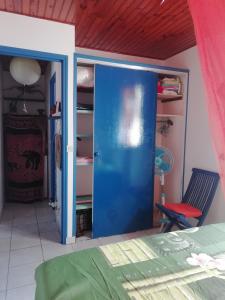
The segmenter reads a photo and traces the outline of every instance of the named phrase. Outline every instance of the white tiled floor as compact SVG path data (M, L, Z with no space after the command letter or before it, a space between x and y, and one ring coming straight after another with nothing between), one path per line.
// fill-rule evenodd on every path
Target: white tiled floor
M3 215L0 222L0 300L33 300L35 293L35 283L34 274L36 267L46 259L55 256L73 251L72 246L63 246L59 244L59 234L55 220L54 211L48 207L47 202L41 202L33 204L16 204L11 203L6 205L3 211ZM63 250L57 250L61 246Z
M76 244L70 245L63 245L59 244L59 234L55 220L54 212L49 208L45 202L31 204L9 204L4 208L3 215L0 222L0 300L34 300L35 290L35 284L34 273L37 266L44 261L57 256L88 248L119 241L155 233L155 230L151 230L116 236L92 240L88 237L81 237L76 239Z

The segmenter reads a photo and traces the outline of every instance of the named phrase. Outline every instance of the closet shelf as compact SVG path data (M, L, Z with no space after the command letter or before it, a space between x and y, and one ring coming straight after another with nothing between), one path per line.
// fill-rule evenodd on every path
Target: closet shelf
M157 117L183 117L183 115L179 114L157 114Z
M77 134L77 138L79 138L83 139L81 138L85 139L89 139L93 137L93 135L89 134Z
M92 208L92 203L85 203L87 204L83 203L85 204L77 204L76 207L76 211L81 210L89 209Z
M88 209L92 207L92 195L80 195L82 196L77 196L76 199L76 210L79 210Z
M174 95L162 94L158 93L157 95L157 99L161 101L162 102L169 102L174 101L181 100L183 99L183 95Z
M93 162L79 162L78 161L77 166L88 166L93 164Z
M78 109L77 112L77 113L82 114L93 114L93 110L85 110L87 109L83 110Z
M90 87L78 86L77 88L77 92L86 93L93 93L94 91L94 87Z
M85 166L92 165L93 163L93 158L87 157L77 157L77 166Z

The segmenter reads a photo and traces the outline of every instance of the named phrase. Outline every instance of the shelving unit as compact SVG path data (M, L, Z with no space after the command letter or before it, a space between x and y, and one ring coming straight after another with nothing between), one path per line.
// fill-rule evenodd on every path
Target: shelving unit
M78 109L77 112L79 114L93 114L93 110L84 110Z
M77 196L77 200L76 203L77 205L84 204L88 204L92 203L92 195L83 195L81 196Z
M157 99L163 102L169 102L173 101L182 100L183 96L184 95L174 95L162 94L158 93L157 95Z
M94 91L94 88L92 87L90 87L78 86L77 91L80 93L91 93L91 95Z
M93 157L93 117L94 87L77 86L77 98L78 102L77 113L77 131L76 135L77 141L77 153L78 157ZM76 181L77 187L76 208L78 224L77 222L77 236L81 236L87 232L87 231L91 231L92 217L92 204L93 168L93 161L81 162L78 158L77 163L77 177ZM85 67L87 66L83 65L79 67ZM92 68L89 64L87 67Z
M166 117L164 118L171 117L183 117L183 115L179 114L157 114L157 117Z
M93 162L77 162L77 166L86 166L93 165Z
M164 88L164 93L157 93L157 105L156 146L166 148L171 152L174 159L174 164L171 172L165 176L165 182L164 191L166 195L166 201L177 201L181 198L182 192L182 182L184 157L185 129L185 124L186 102L183 93L184 81L180 76L168 74L159 74L158 78L160 82L158 85L159 88ZM160 184L160 180L159 176L155 176L154 193L154 202L157 203L160 201L160 195L161 191ZM161 216L156 208L154 211L154 225L158 227ZM164 78L174 78L177 83L177 86L169 83L162 85L161 82ZM173 96L166 94L166 90L167 88L175 91ZM175 95L176 90L179 94Z
M85 139L89 139L93 137L93 135L89 134L77 134L77 138Z

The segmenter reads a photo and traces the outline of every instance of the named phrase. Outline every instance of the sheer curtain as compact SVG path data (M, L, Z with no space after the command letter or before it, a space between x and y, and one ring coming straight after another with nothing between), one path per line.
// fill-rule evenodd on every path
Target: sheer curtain
M201 66L207 94L207 101L209 120L216 153L219 164L219 169L223 191L225 196L225 0L188 0L190 10L193 20L196 36L197 44Z

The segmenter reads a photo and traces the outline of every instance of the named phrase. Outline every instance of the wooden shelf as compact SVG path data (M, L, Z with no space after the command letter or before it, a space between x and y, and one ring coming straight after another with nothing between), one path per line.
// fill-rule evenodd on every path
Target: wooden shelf
M174 101L181 100L183 99L183 95L170 95L162 94L158 93L157 95L157 99L161 101L162 102L169 102Z
M88 166L93 165L93 162L77 162L77 166Z
M92 195L83 195L81 196L77 196L76 199L76 210L80 210L93 208L92 207Z
M157 117L166 117L164 118L169 117L183 117L183 115L179 114L157 114Z
M76 205L76 211L81 210L89 209L92 208L92 203L88 203L90 204L80 204Z
M81 138L85 139L89 139L93 137L93 135L89 134L77 134L77 138L79 138L83 139Z
M77 88L77 92L86 93L93 93L94 91L94 87L88 87L78 86Z
M77 109L77 113L82 114L93 114L93 110L83 110Z

